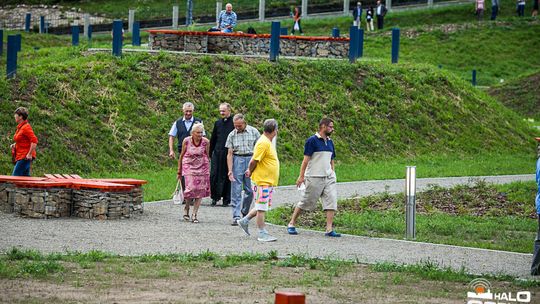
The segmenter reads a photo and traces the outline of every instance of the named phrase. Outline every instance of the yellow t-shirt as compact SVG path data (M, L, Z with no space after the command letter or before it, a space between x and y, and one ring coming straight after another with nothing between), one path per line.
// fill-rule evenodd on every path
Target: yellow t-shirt
M251 178L256 185L263 186L277 186L279 179L279 161L276 150L269 139L266 136L262 135L257 142L255 146L252 158L258 162L257 166L252 173Z

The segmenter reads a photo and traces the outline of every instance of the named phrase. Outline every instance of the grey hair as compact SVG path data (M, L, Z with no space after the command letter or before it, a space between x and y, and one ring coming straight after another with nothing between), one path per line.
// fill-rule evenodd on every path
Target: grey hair
M222 103L218 106L222 107L220 106L226 106L229 111L232 110L231 105L229 103L225 102L223 103Z
M231 3L227 3L225 7L230 6L231 6L232 9L232 4Z
M184 110L187 108L192 108L194 111L195 107L194 104L190 102L185 102L182 107L183 111Z
M235 114L233 118L233 121L236 121L241 120L245 122L244 115L240 113L236 114Z
M268 119L264 121L263 126L263 131L266 133L271 133L278 129L278 124L276 120L274 119Z
M195 122L192 127L192 128L190 132L190 134L194 134L192 133L197 129L204 133L204 126L203 124L199 122Z

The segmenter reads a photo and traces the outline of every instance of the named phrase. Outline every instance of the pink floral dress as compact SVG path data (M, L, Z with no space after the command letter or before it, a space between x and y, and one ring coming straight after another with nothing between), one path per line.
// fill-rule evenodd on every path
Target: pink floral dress
M184 176L185 182L184 197L187 199L210 197L210 164L208 156L206 152L206 148L209 142L203 139L201 141L199 145L194 144L192 137L188 137L186 144L186 150L182 160L182 175Z

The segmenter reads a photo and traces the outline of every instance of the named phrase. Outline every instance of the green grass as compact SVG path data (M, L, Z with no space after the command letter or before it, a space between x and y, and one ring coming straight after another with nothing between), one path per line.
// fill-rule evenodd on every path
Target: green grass
M30 106L30 121L40 139L38 159L34 167L36 174L58 171L83 174L91 172L121 172L159 169L172 164L167 159L167 133L172 122L180 116L180 103L188 99L196 104L196 115L204 119L209 129L216 116L219 101L232 101L234 112L246 112L248 122L258 128L266 117L276 117L280 124L278 152L282 161L295 164L301 160L303 141L315 131L318 120L325 115L332 116L336 122L335 140L339 161L344 163L375 162L400 158L406 159L437 155L520 154L534 149L533 130L516 115L483 92L476 90L450 73L422 65L403 64L398 66L380 63L363 62L352 65L343 61L322 60L316 61L281 61L276 64L263 60L222 57L127 54L119 60L107 54L81 54L81 48L48 48L21 53L21 67L16 81L0 80L0 97L8 102L0 103L0 112L8 118L18 105ZM5 153L0 155L0 172L12 171ZM14 130L14 122L6 118L0 126L5 135ZM7 147L10 142L9 136L0 138L0 144Z
M535 183L517 183L501 186L491 186L480 183L473 187L461 186L448 190L437 187L431 190L417 194L417 241L528 253L531 249L531 242L534 238L537 230L536 214L534 205ZM342 201L338 205L339 209L333 223L339 232L356 235L401 239L405 238L404 194L391 195L384 193L377 195ZM325 217L322 210L302 215L299 225L318 230L324 229ZM279 225L287 225L293 210L293 206L284 206L275 209L268 213L267 221Z
M540 121L540 109L539 105L540 101L540 87L539 83L540 79L540 70L522 76L494 87L489 90L489 93L497 98L507 106L524 116L524 117Z
M405 167L409 165L417 166L417 178L460 176L479 176L533 173L535 160L534 155L530 154L517 154L490 154L471 156L443 155L426 155L410 159L403 159L375 160L371 161L359 160L355 162L345 162L337 161L336 166L336 171L339 182L345 182L367 180L400 179L405 177ZM116 172L101 172L89 174L82 177L91 177L112 178L129 177L150 181L144 188L144 198L146 202L171 199L176 183L176 174L177 170L175 161L169 161L169 167L157 168L150 170L139 170L135 172L124 171ZM280 169L280 185L294 185L299 173L300 162L293 163L289 162L282 163Z

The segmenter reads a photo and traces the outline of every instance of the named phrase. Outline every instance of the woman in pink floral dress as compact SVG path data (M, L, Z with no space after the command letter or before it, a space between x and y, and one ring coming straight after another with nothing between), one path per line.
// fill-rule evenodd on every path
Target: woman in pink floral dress
M178 180L184 175L185 182L184 197L186 201L183 218L187 221L191 220L194 223L198 223L197 213L203 198L210 196L210 181L209 140L203 137L204 127L201 123L195 123L192 128L190 137L185 138L182 144L182 150L179 158L178 175ZM194 206L192 216L189 216L189 210L192 202Z

